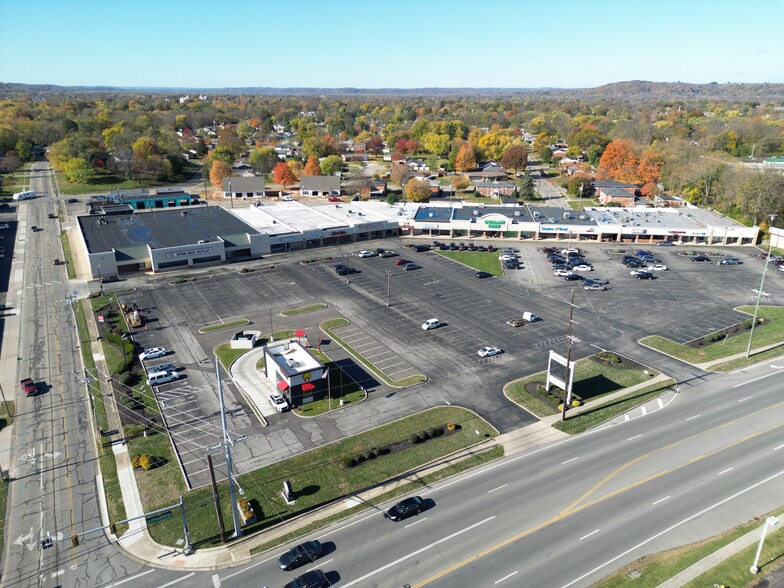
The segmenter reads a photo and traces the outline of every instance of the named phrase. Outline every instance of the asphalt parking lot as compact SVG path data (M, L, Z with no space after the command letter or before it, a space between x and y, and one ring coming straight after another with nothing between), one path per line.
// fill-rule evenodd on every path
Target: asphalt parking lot
M162 345L172 348L187 378L163 387L165 410L172 409L184 428L196 418L215 424L218 418L212 346L227 339L226 330L202 336L196 332L203 325L242 317L252 320L252 328L265 332L304 327L312 344L322 337L317 326L328 318L344 317L352 322L339 333L395 380L419 372L429 377L426 383L404 390L390 389L359 368L367 377L369 396L366 402L310 420L287 413L271 415L270 426L262 429L231 385L226 387L231 418L230 429L237 435L248 435L248 439L234 447L239 459L248 470L440 403L458 404L474 410L504 432L534 421L529 414L509 404L502 394L504 383L545 368L549 350L565 354L571 290L575 291L572 356L574 360L605 348L651 362L672 374L685 368L679 363L639 347L636 339L657 333L683 342L744 320L732 307L753 302L750 288L757 287L763 266L755 248L724 248L724 254L737 256L747 262L739 266L718 266L713 263L695 263L676 254L680 248L650 248L671 270L657 273L656 280L636 280L608 244L581 244L596 270L591 274L611 281L608 291L584 291L578 283L556 278L540 249L544 243L515 243L526 269L509 270L502 278L476 279L474 270L432 252L415 253L399 240L386 240L318 251L357 268L360 273L338 277L329 261L304 265L297 262L314 253L302 252L265 259L257 271L239 275L237 266L216 268L199 274L203 278L175 286L166 276L121 295L123 302L139 301L154 320L136 339L145 346ZM394 265L394 259L343 257L359 249L390 248L423 267L409 273ZM193 432L192 471L200 476L200 451L213 432L210 426ZM317 302L327 303L328 309L284 319L280 311ZM769 274L765 288L772 304L784 296L784 279ZM531 311L544 320L514 329L505 322ZM347 353L329 343L323 350L343 363L353 363ZM482 346L498 346L505 353L485 360L476 354ZM423 331L421 323L435 317L445 324L438 329Z

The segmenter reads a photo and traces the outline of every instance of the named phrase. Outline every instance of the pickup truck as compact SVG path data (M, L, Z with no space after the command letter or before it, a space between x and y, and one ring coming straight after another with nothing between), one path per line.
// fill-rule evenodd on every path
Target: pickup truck
M38 388L34 381L30 378L27 378L20 381L20 385L23 392L26 396L32 396L38 393Z
M514 327L520 327L526 324L528 321L521 319L514 319L507 321L507 324Z

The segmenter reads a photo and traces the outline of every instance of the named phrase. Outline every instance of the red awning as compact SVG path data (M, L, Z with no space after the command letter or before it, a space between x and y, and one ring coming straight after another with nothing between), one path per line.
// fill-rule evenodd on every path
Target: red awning
M306 331L304 330L295 330L295 336L298 337L302 337L306 335Z
M287 382L283 380L279 381L278 381L277 385L280 390L283 391L287 390L289 386Z
M312 383L308 382L303 384L301 388L303 392L309 391L315 389L315 385Z

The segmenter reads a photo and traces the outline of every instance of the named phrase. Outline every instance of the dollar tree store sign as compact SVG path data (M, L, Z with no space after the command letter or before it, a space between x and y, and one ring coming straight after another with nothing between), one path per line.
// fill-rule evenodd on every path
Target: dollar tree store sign
M506 223L506 219L484 219L484 222L487 228L492 229L499 229L503 228Z

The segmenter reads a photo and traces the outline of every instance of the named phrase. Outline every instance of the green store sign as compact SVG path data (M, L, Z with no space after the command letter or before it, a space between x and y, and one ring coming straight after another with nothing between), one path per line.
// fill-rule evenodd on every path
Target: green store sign
M501 220L485 219L484 222L488 228L493 229L501 229L506 224L506 220Z

